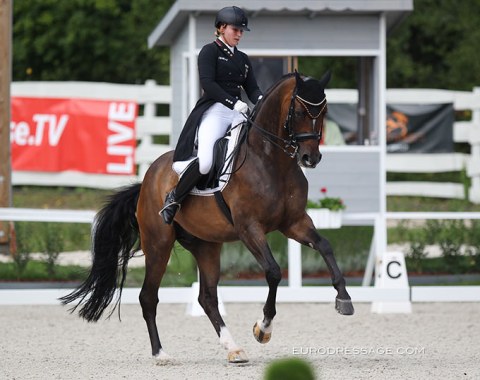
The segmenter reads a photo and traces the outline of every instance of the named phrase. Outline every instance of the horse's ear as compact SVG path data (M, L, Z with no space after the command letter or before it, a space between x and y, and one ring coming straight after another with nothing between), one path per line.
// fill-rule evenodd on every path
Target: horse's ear
M320 80L319 82L322 88L325 89L331 78L331 72L329 69L323 76Z
M297 87L302 85L304 81L303 80L301 76L295 68L295 73L296 83Z

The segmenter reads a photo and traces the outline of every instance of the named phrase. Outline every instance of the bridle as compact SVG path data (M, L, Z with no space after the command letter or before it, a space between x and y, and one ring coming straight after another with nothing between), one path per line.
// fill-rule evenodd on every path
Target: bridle
M322 136L322 127L318 134L315 130L316 121L326 107L326 99L325 95L321 102L317 103L309 102L298 95L298 89L296 85L292 94L289 110L284 125L284 129L286 130L289 137L289 145L298 150L298 142L300 142L313 139L314 140L320 141ZM309 117L312 121L312 132L295 133L294 128L295 106L295 101L298 101L305 109ZM308 107L320 107L319 112L314 116Z
M248 116L247 119L251 125L257 129L270 142L274 145L280 148L293 159L297 154L299 147L298 143L309 140L316 140L318 143L322 137L322 128L320 128L319 133L314 129L318 118L324 111L327 104L325 95L320 103L313 103L303 98L298 95L298 85L296 84L293 90L288 111L283 126L287 133L288 139L284 139L264 129ZM309 118L312 120L312 132L295 133L295 123L295 102L298 101L305 109ZM309 107L319 107L319 113L313 114ZM256 113L254 109L253 116Z

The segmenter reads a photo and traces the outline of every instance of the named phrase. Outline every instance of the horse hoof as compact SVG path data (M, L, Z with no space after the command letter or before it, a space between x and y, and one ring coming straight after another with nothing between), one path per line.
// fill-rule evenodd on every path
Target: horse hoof
M228 362L231 363L235 364L244 363L248 362L249 360L246 354L243 349L239 349L237 350L228 352Z
M258 320L253 327L253 334L256 340L260 343L265 344L269 342L271 338L271 333L272 329L271 324L265 331L261 329L260 324L261 326L261 321L259 324Z
M173 358L162 350L160 350L160 352L156 355L153 356L156 365L164 365L173 364L174 362Z
M337 312L343 315L353 315L354 313L354 308L352 303L351 300L344 300L336 298L335 309L336 307Z

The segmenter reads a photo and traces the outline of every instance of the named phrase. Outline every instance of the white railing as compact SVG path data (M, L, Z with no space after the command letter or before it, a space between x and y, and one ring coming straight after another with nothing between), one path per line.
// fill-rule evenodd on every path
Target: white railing
M136 123L136 131L139 142L136 154L136 162L139 167L138 176L93 175L78 173L35 173L13 172L13 185L27 184L32 185L75 186L99 188L114 188L143 178L144 173L154 159L171 148L167 145L154 144L152 136L159 135L171 136L171 118L156 116L156 104L171 104L171 89L167 86L159 86L148 80L145 85L121 85L101 83L58 82L38 83L13 83L12 96L47 97L79 97L105 99L135 100L144 108ZM473 181L468 195L472 201L480 202L480 88L470 92L458 92L435 90L387 90L388 103L453 103L455 110L472 110L472 121L454 123L454 142L465 142L471 145L470 155L456 153L439 155L429 154L416 155L400 154L387 156L387 170L391 172L428 172L459 171L465 168ZM479 302L479 287L410 287L403 289L385 289L367 286L349 287L351 296L356 302L389 301L474 301ZM278 302L333 302L334 290L330 287L302 287L301 260L298 253L289 252L289 286L281 287L278 294ZM41 210L0 208L0 220L19 221L46 221L91 223L95 212L91 210ZM463 198L463 185L439 183L388 183L387 194L437 196ZM57 298L64 291L56 290L37 291L1 290L0 304L58 303ZM246 292L244 287L220 287L220 294L224 302L264 302L268 287L255 287ZM161 302L192 302L192 291L188 288L170 288L160 290ZM353 90L330 90L328 94L330 103L356 103L357 92ZM138 289L125 289L123 302L138 302ZM344 224L356 224L355 215L344 216ZM399 215L391 213L386 218L412 218L411 214ZM465 215L441 215L447 218L465 217ZM480 219L480 215L469 215Z
M386 168L388 172L421 173L458 172L466 169L467 175L472 181L467 195L469 200L476 203L480 203L480 88L475 88L472 92L437 90L391 89L387 91L387 103L396 104L402 104L453 103L455 111L469 110L473 113L470 121L454 122L453 141L457 143L468 143L470 147L470 154L455 153L445 154L407 154L387 155ZM387 195L413 195L465 199L464 185L459 183L407 182L392 182L387 184Z
M100 188L114 188L142 179L149 166L159 156L172 148L168 145L154 144L153 136L160 135L171 136L172 127L170 116L156 116L156 104L171 104L171 87L158 85L150 80L143 85L131 85L87 82L17 82L12 84L12 96L47 97L70 97L108 99L131 99L137 101L143 110L136 122L136 131L139 142L136 153L136 162L139 168L137 176L108 175L88 174L76 172L45 173L13 171L12 180L14 185L72 186ZM470 144L470 154L457 153L441 154L387 154L386 166L387 172L417 173L459 172L465 169L472 185L468 190L469 201L480 203L480 88L476 88L472 92L460 91L414 89L387 89L387 103L396 104L404 104L453 103L455 110L470 110L472 114L471 121L454 122L453 142ZM464 186L460 183L417 182L388 182L386 190L388 195L410 195L464 199ZM329 103L356 103L358 98L356 90L334 90L328 90Z
M362 302L480 302L480 286L410 286L403 288L384 288L366 285L361 286L348 286L348 290L355 303ZM289 240L288 285L279 287L277 298L277 302L332 302L335 298L335 290L330 286L302 286L302 270L299 244ZM0 220L15 221L60 222L92 223L96 212L92 210L45 210L0 208ZM72 291L74 289L0 289L0 305L55 305L60 304L58 298ZM264 302L268 293L268 286L219 286L219 296L223 302ZM191 308L198 296L198 289L191 287L159 288L159 299L161 303L184 303ZM122 293L122 303L127 304L138 303L139 288L125 288ZM446 213L440 217L451 218L457 218L458 214ZM480 219L479 212L472 216ZM469 214L462 217L473 217Z
M456 143L466 143L470 145L470 154L457 153L439 154L387 154L386 163L386 172L411 173L459 172L466 169L467 175L471 180L471 186L468 190L468 199L473 202L480 203L480 88L474 88L472 92L464 91L455 91L431 89L387 89L387 104L431 104L452 103L455 111L460 111L464 110L471 111L471 120L454 122L452 139ZM386 189L387 195L409 196L421 196L465 199L464 185L460 183L418 182L388 182ZM358 99L357 90L342 90L327 90L329 103L356 103Z

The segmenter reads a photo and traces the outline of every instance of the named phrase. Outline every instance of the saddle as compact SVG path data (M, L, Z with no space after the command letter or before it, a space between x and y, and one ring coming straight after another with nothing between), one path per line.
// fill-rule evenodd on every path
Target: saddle
M222 176L222 172L227 161L227 156L228 144L230 140L229 137L223 137L215 142L214 146L213 155L213 160L212 167L208 175L203 176L200 180L198 184L196 185L197 189L202 190L217 188L219 187L220 177Z
M241 144L245 139L247 134L247 128L246 123L242 123L228 129L225 136L214 143L213 162L210 172L202 177L198 184L193 188L190 194L205 196L210 196L217 191L222 191L227 184L232 173L233 162ZM198 157L192 156L187 160L174 162L172 167L175 172L181 177L186 170Z
M226 217L229 222L233 225L233 220L230 210L223 197L222 192L229 180L232 174L233 164L242 143L246 138L248 129L247 123L245 122L233 127L231 126L224 137L216 141L214 145L212 168L208 174L203 176L194 188L189 193L199 196L214 196L219 207ZM192 165L198 158L194 156L185 161L179 161L173 163L172 169L181 177L190 165Z

